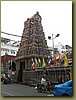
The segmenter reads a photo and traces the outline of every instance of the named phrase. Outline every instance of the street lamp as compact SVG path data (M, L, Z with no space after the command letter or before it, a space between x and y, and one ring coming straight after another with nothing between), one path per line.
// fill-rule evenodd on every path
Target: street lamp
M54 38L52 33L52 38L53 50L53 58L54 56L54 39L57 37L59 37L59 34L57 34ZM48 39L51 40L51 36L48 36Z

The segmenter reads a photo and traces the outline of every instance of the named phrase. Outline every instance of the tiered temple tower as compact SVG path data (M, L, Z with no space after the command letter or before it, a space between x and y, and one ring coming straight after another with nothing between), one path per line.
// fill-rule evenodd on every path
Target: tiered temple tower
M17 54L18 57L24 57L25 56L26 57L34 55L35 56L47 55L46 48L47 50L47 43L45 39L45 35L43 31L43 28L41 22L42 19L38 12L35 14L35 15L30 18L26 19L28 20L24 22L24 27L22 36L21 41L20 47Z
M31 59L36 57L38 60L38 56L41 60L44 55L45 61L47 64L47 58L50 52L49 52L47 48L48 48L47 43L47 41L45 39L45 35L43 31L43 27L41 22L42 20L41 15L40 17L39 12L38 12L31 17L32 18L26 18L28 19L24 22L24 26L23 33L21 39L21 41L19 49L17 53L16 63L17 63L18 76L19 78L19 74L22 78L21 74L22 75L23 74L23 70L32 70L32 68ZM19 80L21 80L20 77Z

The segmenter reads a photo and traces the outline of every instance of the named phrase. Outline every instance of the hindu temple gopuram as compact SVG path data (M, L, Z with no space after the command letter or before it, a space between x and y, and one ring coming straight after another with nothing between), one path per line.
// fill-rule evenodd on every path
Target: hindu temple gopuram
M70 71L71 68L70 67L68 68L69 67L65 68L54 68L48 69L46 68L47 60L48 56L50 55L50 51L46 48L48 48L47 43L43 29L42 22L42 18L39 14L39 12L37 12L37 13L32 16L33 17L27 18L27 19L24 23L23 33L22 34L21 41L19 49L17 53L17 56L15 60L16 62L16 77L15 75L17 82L22 82L24 83L29 82L33 82L33 83L37 81L38 80L40 80L44 72L45 73L46 73L49 79L53 80L57 80L58 75L61 74L64 80L66 76L66 72L69 71ZM45 64L45 69L42 68L42 63L43 57L45 61L44 66ZM33 61L35 65L36 64L38 65L34 66L35 68L34 70L32 66L33 63ZM42 62L39 64L37 64L40 60Z
M27 19L24 23L24 27L22 35L21 40L20 46L18 51L16 60L17 64L18 77L18 81L22 81L23 79L21 78L26 78L31 79L29 78L33 76L29 75L29 77L27 77L27 74L29 74L28 72L32 72L30 74L33 73L31 74L35 74L33 71L35 70L32 70L32 59L36 58L38 61L38 57L41 61L43 56L45 58L45 62L47 62L46 58L48 57L49 53L49 51L47 49L47 42L45 38L45 35L43 31L43 27L41 22L42 20L41 15L40 17L39 12L38 12L31 17L32 18L27 18ZM37 75L34 75L34 76L35 77Z

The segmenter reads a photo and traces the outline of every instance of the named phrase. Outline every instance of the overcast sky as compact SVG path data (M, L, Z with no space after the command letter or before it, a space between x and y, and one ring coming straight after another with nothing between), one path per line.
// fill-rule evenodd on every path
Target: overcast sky
M47 42L48 46L52 46L52 41L50 40L48 40L48 36L54 34L54 37L56 34L60 34L60 36L56 38L55 38L54 43L55 45L59 43L60 42L64 45L68 44L68 45L72 46L72 1L1 1L1 31L7 32L7 33L19 35L21 36L23 31L24 25L24 21L25 21L32 16L38 11L42 18L42 24L45 35ZM18 41L16 40L20 40L21 39L17 37L13 37L7 36L3 34L0 35L3 37L4 37L12 39Z

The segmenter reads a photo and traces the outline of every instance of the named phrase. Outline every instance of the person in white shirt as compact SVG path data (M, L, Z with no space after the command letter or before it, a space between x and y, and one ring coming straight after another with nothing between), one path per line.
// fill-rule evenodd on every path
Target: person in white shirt
M47 85L46 79L46 76L44 74L41 80L41 83L44 87L45 90Z
M42 76L41 83L41 84L45 84L46 82L46 78L45 80Z

